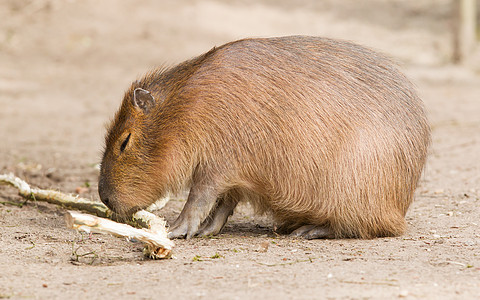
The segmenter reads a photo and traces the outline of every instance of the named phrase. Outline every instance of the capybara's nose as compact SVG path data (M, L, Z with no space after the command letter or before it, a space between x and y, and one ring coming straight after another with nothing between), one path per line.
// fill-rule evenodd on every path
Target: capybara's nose
M106 186L105 181L103 177L100 177L98 187L98 193L102 202L109 208L112 209L111 207L111 203L109 195L110 195Z
M108 208L112 209L111 208L109 204L109 198L102 198L101 196L101 200Z

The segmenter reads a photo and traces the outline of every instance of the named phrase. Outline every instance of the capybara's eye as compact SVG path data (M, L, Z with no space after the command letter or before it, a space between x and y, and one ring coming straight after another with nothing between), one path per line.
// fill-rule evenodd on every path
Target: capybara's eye
M130 132L129 134L126 139L125 139L121 145L120 150L122 152L124 151L129 141L131 134Z

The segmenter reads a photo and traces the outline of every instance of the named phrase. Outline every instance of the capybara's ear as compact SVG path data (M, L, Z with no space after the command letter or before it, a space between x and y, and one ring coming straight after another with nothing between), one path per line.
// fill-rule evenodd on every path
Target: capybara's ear
M154 98L149 91L146 90L141 88L136 88L134 91L133 99L133 103L134 107L141 110L145 113L148 113L151 108L155 105L155 100Z

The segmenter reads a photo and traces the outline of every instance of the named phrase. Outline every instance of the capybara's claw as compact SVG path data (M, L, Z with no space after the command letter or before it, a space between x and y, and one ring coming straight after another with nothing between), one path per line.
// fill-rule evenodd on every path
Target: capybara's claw
M187 233L180 230L179 231L178 229L179 228L171 230L168 234L168 238L172 239L181 238L185 238L186 234Z
M169 229L168 237L172 239L177 238L184 238L189 239L194 236L197 232L199 226L194 224L199 222L191 222L191 220L187 219L181 219L183 220L178 220L174 222L174 223Z

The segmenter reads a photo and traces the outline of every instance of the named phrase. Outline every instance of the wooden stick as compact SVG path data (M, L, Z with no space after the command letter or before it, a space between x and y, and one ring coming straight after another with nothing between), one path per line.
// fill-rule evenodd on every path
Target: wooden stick
M67 194L52 190L47 190L35 188L31 188L28 183L10 173L11 174L0 174L0 183L3 183L11 185L18 189L20 195L27 199L30 199L47 202L72 209L81 210L94 214L100 217L113 218L113 212L102 203L89 200L73 194ZM163 208L169 200L168 198L162 198L145 210L149 211Z
M156 219L151 225L150 229L138 229L128 225L119 223L106 219L86 214L84 214L72 211L68 211L65 217L66 222L68 227L89 233L91 232L100 233L108 233L116 236L125 237L131 241L140 241L146 244L146 248L144 250L144 254L151 258L158 259L171 257L172 251L171 251L175 244L167 238L167 232L165 228L165 221ZM151 214L145 211L144 210L141 214Z
M113 214L104 204L88 200L72 194L66 194L52 190L46 190L35 188L31 188L26 182L10 173L11 174L6 174L0 175L0 182L12 185L13 186L18 189L19 194L25 198L43 201L73 209L82 210L97 215L97 216L111 218Z
M125 224L121 224L110 220L99 218L104 217L110 218L114 217L113 212L101 203L88 200L72 194L65 194L57 191L32 188L24 181L12 174L4 174L0 176L0 183L5 183L13 186L18 189L20 195L28 199L33 199L47 202L72 209L82 210L97 215L95 216L69 211L66 216L67 225L71 228L89 232L109 233L118 236L122 236L126 237L130 240L135 239L144 242L146 246L143 253L148 257L156 259L171 257L172 251L174 244L167 236L166 222L161 218L147 211L143 210L135 213L129 223L137 227L146 227L150 229L137 229ZM156 204L154 208L163 207L168 199L162 199L160 204Z

